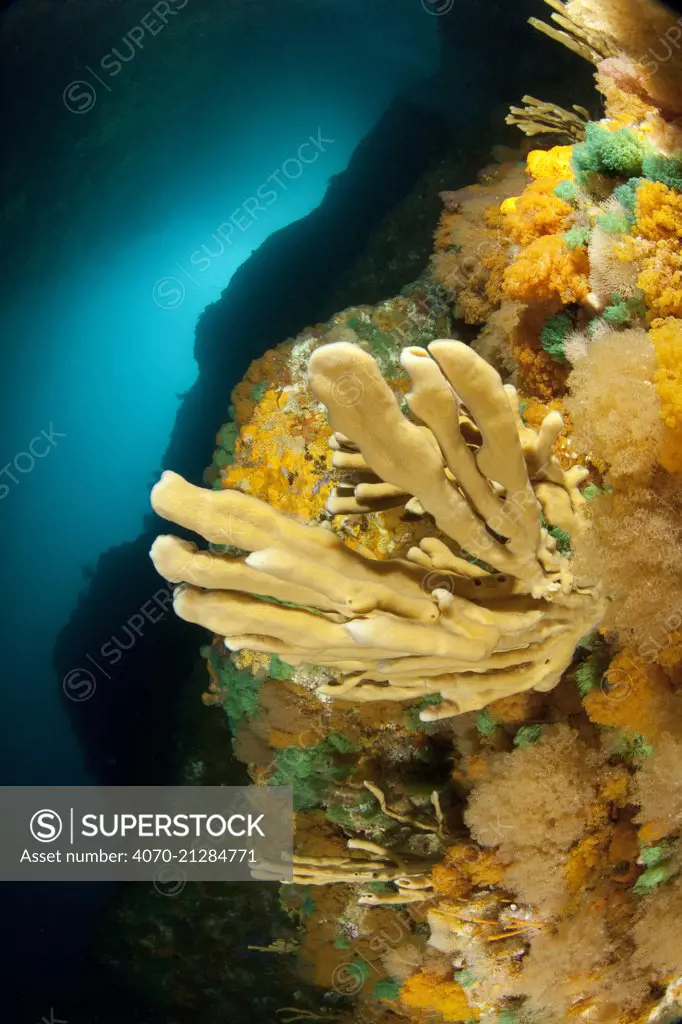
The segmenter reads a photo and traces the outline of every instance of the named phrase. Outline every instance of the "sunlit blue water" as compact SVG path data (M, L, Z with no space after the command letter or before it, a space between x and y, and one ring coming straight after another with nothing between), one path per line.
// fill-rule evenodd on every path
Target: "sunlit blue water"
M338 20L336 29L347 33L348 57L339 38L333 54L324 53L329 41L322 23L318 34L281 47L267 37L267 20L263 21L261 53L226 55L225 82L207 81L203 122L212 109L211 130L203 132L201 150L183 146L183 123L174 123L176 158L156 184L152 216L148 215L143 194L121 212L118 232L101 237L95 212L91 237L82 238L72 260L54 267L44 280L26 282L13 306L4 310L6 336L13 342L6 377L10 390L1 462L11 464L42 431L54 433L51 447L34 441L35 464L25 457L1 479L10 487L0 503L4 540L7 544L6 584L13 596L5 617L9 640L2 712L4 780L27 783L87 780L63 707L63 695L50 663L51 647L83 587L83 567L94 563L102 551L139 533L152 484L173 425L180 394L191 385L197 372L192 353L194 326L203 307L216 299L242 261L271 233L305 214L320 202L330 177L344 169L353 150L407 81L434 68L436 56L435 26L418 4L406 9L389 34L366 18ZM136 175L148 155L136 152L123 162L126 174ZM222 133L222 110L229 111L229 133ZM225 380L225 410L235 380ZM100 101L116 106L115 90ZM234 362L241 372L244 357L237 350ZM206 437L206 459L210 457L211 437Z
M95 110L77 116L64 108L59 78L39 107L64 126L66 143L59 170L44 166L44 204L39 216L28 208L13 276L0 312L4 353L0 493L0 531L4 577L0 761L3 784L92 783L52 660L55 641L88 583L84 573L106 549L139 536L182 395L195 381L194 329L201 310L218 298L238 267L271 234L319 205L331 177L344 170L353 152L403 87L435 71L439 49L435 22L418 2L344 3L298 5L269 18L266 4L247 28L239 21L217 68L215 54L202 79L201 53L188 33L187 72L192 102L178 105L177 59L165 80L161 59L151 87L129 90L152 44L158 59L171 36L161 34L97 94ZM96 906L109 892L82 886L16 886L3 916L14 953L12 972L29 1007L29 1020L39 1020L62 989L73 990L76 958L90 943L88 936ZM30 31L44 34L45 60L59 59L73 78L88 77L83 66L96 67L106 29L102 7L97 44L84 32L54 33L68 51L55 53L49 18ZM127 146L121 127L141 103L154 107L156 129L143 144ZM224 339L233 348L234 373L224 382L226 418L230 391L255 353L240 352L238 337ZM59 249L50 206L74 209L74 229ZM41 124L22 92L21 131L40 136ZM96 654L104 637L82 636L82 652ZM78 168L79 188L70 193L68 167ZM204 463L211 461L213 423L207 430ZM97 117L99 150L85 129ZM27 270L37 253L45 269L37 275ZM40 65L31 69L32 88L41 89ZM140 18L141 5L129 4L131 25ZM210 33L211 7L203 3L206 31ZM183 32L180 17L164 31ZM109 121L118 129L107 144Z

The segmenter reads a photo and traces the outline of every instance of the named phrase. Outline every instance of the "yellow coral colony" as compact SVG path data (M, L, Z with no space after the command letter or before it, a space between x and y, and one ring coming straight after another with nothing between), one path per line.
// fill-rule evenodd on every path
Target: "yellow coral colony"
M337 677L323 692L350 700L402 700L440 693L442 702L421 712L428 720L483 707L490 701L531 687L545 691L557 684L578 642L598 621L602 610L595 588L572 577L570 564L540 520L574 533L584 469L561 470L550 449L563 424L558 413L549 413L537 433L522 425L516 394L484 360L461 342L435 341L426 349L404 348L400 360L412 383L406 400L416 423L405 416L371 356L347 342L317 348L309 361L312 392L326 406L333 429L334 466L364 476L353 488L334 490L327 504L331 514L369 512L374 508L403 506L432 524L424 538L401 558L378 562L348 548L326 529L298 524L257 499L235 491L211 492L197 488L166 472L151 495L157 513L196 532L213 544L232 544L251 553L240 557L196 552L193 546L170 536L158 537L151 554L158 571L172 582L188 584L175 595L176 613L221 635L231 650L247 648L279 655L291 665L314 664L331 668Z

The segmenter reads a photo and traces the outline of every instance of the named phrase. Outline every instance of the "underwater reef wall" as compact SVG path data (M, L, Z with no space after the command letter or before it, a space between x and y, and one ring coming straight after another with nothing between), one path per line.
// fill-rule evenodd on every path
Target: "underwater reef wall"
M251 257L197 326L198 382L184 400L163 464L198 482L210 452L210 436L227 413L230 388L256 357L282 337L296 334L307 322L321 322L352 302L377 302L419 272L427 260L442 187L466 183L484 158L491 134L481 130L481 117L515 93L511 80L485 74L485 103L451 103L451 90L478 73L475 54L488 44L488 27L478 8L468 4L465 18L461 10L432 20L443 34L443 69L449 79L419 84L412 95L399 98L355 154L348 169L331 181L329 193L316 213L274 236ZM58 680L68 679L90 653L108 674L93 672L97 688L92 700L64 702L94 778L112 784L163 783L188 767L181 736L196 727L186 701L195 701L203 685L193 674L203 631L186 623L179 628L170 611L169 592L149 562L148 551L160 524L150 518L137 539L109 550L85 573L82 597L56 643L54 658ZM155 911L155 927L149 925L149 907L126 899L94 955L89 985L63 982L72 1016L114 1019L131 1017L136 1000L144 1002L143 1020L152 1020L152 1002L167 1023L171 1006L179 1020L223 1020L223 1006L250 999L253 977L275 974L287 961L272 965L272 953L249 951L230 969L215 949L217 929L239 948L266 943L264 922L272 918L272 886L246 931L240 911L222 904L216 925L213 894L202 892ZM218 728L194 760L221 764L216 780L243 781L247 767L223 757L232 747ZM111 135L100 133L96 122L90 142L108 167L106 143L115 149L119 128L128 139L131 126L122 118ZM37 181L24 181L33 198L53 193L42 189L41 168L50 162L45 149L34 163ZM495 18L508 31L521 20L516 11L494 2ZM110 975L115 964L133 985L124 1007L119 992L121 973ZM65 210L62 235L77 233L76 210ZM66 179L81 181L84 160L61 168ZM278 986L269 983L258 1005L265 1013ZM301 990L302 981L284 970L287 990ZM26 65L42 63L29 47L20 50ZM55 253L36 250L32 256L54 261ZM135 120L136 131L145 139L144 123ZM52 69L60 89L65 76ZM192 103L183 87L183 103ZM203 32L201 11L196 27ZM85 202L79 212L90 215Z
M430 1022L669 1024L682 1013L682 857L682 266L682 50L656 57L680 29L670 10L639 0L550 0L551 16L534 27L592 64L605 111L595 120L580 103L569 110L526 94L507 117L528 139L517 152L499 150L473 185L445 190L430 266L392 299L344 309L256 358L235 390L230 420L220 429L205 488L166 472L151 494L155 511L194 536L159 536L152 549L154 564L174 589L177 616L206 628L207 703L223 710L231 727L234 750L256 785L291 785L295 802L294 882L279 891L289 921L274 928L271 947L310 988L279 1014L285 1021Z
M481 116L488 117L486 103L502 105L514 84L486 75L485 104L451 103L447 97L465 71L472 76L477 66L473 55L463 66L462 43L467 39L474 55L490 43L502 47L497 34L490 41L485 17L472 4L464 12L455 10L436 19L442 39L442 68L433 81L417 85L413 94L399 96L351 158L348 168L333 179L319 208L268 238L237 271L219 300L208 306L197 323L194 354L198 365L197 381L181 400L174 428L161 464L198 483L210 451L210 436L228 412L230 387L247 371L248 364L280 339L296 335L306 323L324 323L335 311L356 302L375 302L421 270L429 255L433 220L440 205L437 193L453 181L464 183L485 154L486 141L481 132ZM150 518L137 539L108 551L85 575L82 597L56 642L54 661L60 681L82 662L85 652L99 658L99 648L114 636L127 646L115 663L102 659L114 682L101 678L96 701L65 702L94 776L111 783L165 777L172 754L166 738L178 711L174 696L182 692L196 655L198 631L168 627L168 613L157 624L145 620L140 634L123 634L128 621L159 592L160 582L146 556L158 528ZM536 86L552 82L557 64L541 60L542 46L533 44L523 41ZM483 6L511 38L520 36L521 16L493 0ZM163 679L167 700L158 701L158 679ZM580 90L588 73L571 81ZM134 727L135 742L120 742ZM129 714L134 691L135 715Z

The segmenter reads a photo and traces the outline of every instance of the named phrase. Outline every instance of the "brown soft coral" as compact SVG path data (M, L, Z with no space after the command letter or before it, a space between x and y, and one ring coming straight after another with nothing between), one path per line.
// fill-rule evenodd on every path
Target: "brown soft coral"
M653 756L644 760L635 776L635 799L640 808L637 820L643 825L655 825L656 832L659 837L680 831L682 827L682 774L679 767L682 762L682 741L679 735L674 736L670 733L663 734L655 745Z
M612 480L624 476L646 478L655 466L662 442L663 426L660 417L660 403L653 385L656 362L654 350L646 331L631 329L622 331L607 331L588 344L586 356L577 363L568 380L570 394L564 403L574 425L573 439L578 448L589 455L600 469L607 470Z
M515 360L512 348L512 338L514 330L517 325L523 308L520 304L506 300L501 303L500 308L494 311L488 318L478 336L472 344L472 348L497 370L504 380L515 368Z
M473 790L465 816L465 820L474 838L484 846L496 846L499 857L508 866L503 883L526 902L541 905L545 913L557 912L568 896L562 870L570 847L580 839L593 820L593 807L599 795L595 775L603 760L600 754L586 745L576 731L565 725L546 727L538 741L516 749L513 753L492 755L489 774Z
M534 938L517 984L519 992L527 996L529 1007L542 1015L542 1019L562 1024L568 1019L577 1018L598 1021L631 1021L634 1017L621 1015L626 1008L636 1011L643 1003L648 992L644 974L633 970L619 937L611 935L605 912L589 906L574 917L563 919L554 931L543 931Z
M457 314L468 323L484 323L501 302L503 274L509 262L510 241L499 208L504 199L521 191L527 179L524 169L514 163L499 166L485 184L479 184L455 191L440 193L445 205L435 236L435 252L432 263L434 276L457 305Z
M679 628L679 613L682 608L682 546L681 542L682 494L679 478L658 470L648 486L610 491L591 500L584 508L586 521L585 527L574 539L574 571L589 578L598 577L609 599L604 625L616 632L622 642L636 645L643 655L648 650L662 648L666 643L665 636L670 630ZM673 615L675 625L669 625Z
M670 976L677 977L682 973L682 945L679 934L680 924L682 917L682 875L673 881L658 888L643 901L640 916L635 924L633 933L637 948L635 956L636 962L655 974L662 982Z
M469 324L484 323L493 312L500 300L500 286L504 269L508 262L504 251L493 249L491 241L489 250L481 248L468 255L463 255L456 251L438 252L434 255L432 265L436 278L456 302L456 314Z

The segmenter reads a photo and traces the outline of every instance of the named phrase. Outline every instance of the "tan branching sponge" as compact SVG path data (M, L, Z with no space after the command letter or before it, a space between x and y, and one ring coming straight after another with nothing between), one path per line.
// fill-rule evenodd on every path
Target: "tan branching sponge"
M569 557L559 552L549 527L571 534L578 530L579 484L587 474L579 465L564 472L550 452L563 423L558 413L549 413L537 432L523 424L515 388L503 385L497 372L465 344L446 340L402 351L401 362L411 381L405 414L371 356L356 345L341 342L320 347L310 357L309 378L314 396L325 406L332 429L333 464L349 478L328 499L331 516L394 507L422 520L424 537L402 557L381 562L348 547L329 529L301 524L254 497L235 490L212 491L194 486L167 471L152 492L152 505L159 515L201 535L212 545L229 546L247 554L200 552L193 544L168 535L157 538L150 556L163 577L179 585L173 602L177 614L224 637L227 647L276 654L292 665L322 665L334 678L321 692L350 701L405 700L440 694L441 702L422 709L422 720L433 720L480 708L495 700L528 689L551 690L569 664L578 641L601 619L602 603L594 585L574 579Z

